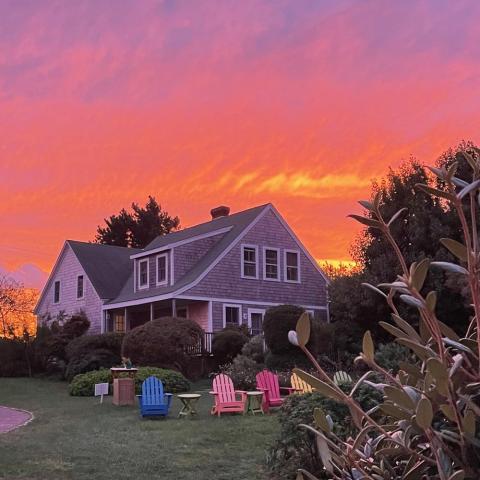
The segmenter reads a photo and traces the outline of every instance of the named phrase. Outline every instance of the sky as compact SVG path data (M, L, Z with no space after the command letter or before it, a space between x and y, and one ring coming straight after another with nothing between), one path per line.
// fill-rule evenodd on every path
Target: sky
M272 201L316 259L349 260L349 247L359 229L346 215L361 211L355 200L369 197L371 181L412 156L427 164L463 139L478 141L480 116L480 1L414 1L272 0L164 1L131 0L56 1L0 0L0 267L0 271L14 276L29 286L41 287L66 239L90 241L104 218L135 202L144 204L150 194L172 215L178 215L184 228L209 219L210 208L225 203L233 212Z

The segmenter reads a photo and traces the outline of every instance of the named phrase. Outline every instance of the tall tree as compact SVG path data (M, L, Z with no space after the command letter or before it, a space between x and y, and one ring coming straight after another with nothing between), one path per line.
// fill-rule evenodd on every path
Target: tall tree
M11 338L21 338L27 335L34 335L36 328L36 322L33 314L33 310L38 297L38 293L35 289L25 288L22 284L7 276L0 276L0 336Z
M416 184L432 184L433 180L430 174L418 161L411 159L396 170L390 169L385 179L379 182L374 182L372 188L372 198L380 192L380 210L383 218L389 219L401 209L405 209L392 225L392 232L406 258L408 264L426 257L439 261L453 261L453 256L441 246L440 239L444 237L461 240L461 231L457 216L447 208L443 202L416 189ZM378 284L385 281L386 272L392 276L392 282L400 271L397 258L387 245L377 229L366 227L354 242L352 248L352 256L364 269L350 276L334 279L330 288L331 316L333 321L341 321L374 331L378 336L386 338L384 330L377 327L379 321L388 319L390 313L386 303L379 302L374 293L362 287L362 283ZM437 307L439 318L454 328L463 328L468 321L471 312L462 295L463 285L459 284L458 276L442 283L445 273L431 269L424 289L435 290L439 293ZM463 172L466 159L461 153L467 144L463 144L447 152L436 162L439 168L451 164L455 161L459 162L458 172ZM406 309L402 313L408 318L410 313ZM364 217L369 218L368 211Z
M104 220L106 227L98 226L95 241L97 243L127 247L138 248L143 248L155 238L160 235L164 235L179 228L180 221L178 217L171 217L167 212L163 210L154 197L149 196L145 207L140 207L137 203L132 203L132 212L128 212L123 208L118 215L113 215Z

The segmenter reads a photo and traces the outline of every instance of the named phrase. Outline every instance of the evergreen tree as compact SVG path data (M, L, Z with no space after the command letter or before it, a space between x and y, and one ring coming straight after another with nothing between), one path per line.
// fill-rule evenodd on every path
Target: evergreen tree
M144 208L135 203L132 203L132 213L128 212L123 208L118 215L113 215L104 220L106 227L98 226L95 241L97 243L127 247L138 248L143 248L159 235L164 235L179 228L180 221L178 217L171 217L167 212L162 210L154 197L150 196Z

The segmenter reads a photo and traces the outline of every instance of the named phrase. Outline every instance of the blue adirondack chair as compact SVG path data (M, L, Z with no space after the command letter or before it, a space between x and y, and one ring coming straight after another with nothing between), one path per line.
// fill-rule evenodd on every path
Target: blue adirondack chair
M172 393L163 393L163 384L159 379L153 376L149 376L142 384L142 395L138 395L140 411L142 417L155 416L165 416L168 414L172 398Z

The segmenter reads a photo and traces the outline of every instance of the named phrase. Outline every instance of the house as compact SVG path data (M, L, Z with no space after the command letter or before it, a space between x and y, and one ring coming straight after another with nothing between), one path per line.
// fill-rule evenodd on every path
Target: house
M66 240L35 309L38 320L52 318L61 312L68 314L83 310L91 322L90 333L124 332L157 317L168 316L187 317L195 321L207 332L218 331L231 324L247 324L254 334L261 332L264 312L271 306L288 303L302 306L314 316L328 322L327 278L318 265L271 203L232 214L226 206L211 210L212 219L208 222L158 237L142 250Z

